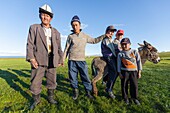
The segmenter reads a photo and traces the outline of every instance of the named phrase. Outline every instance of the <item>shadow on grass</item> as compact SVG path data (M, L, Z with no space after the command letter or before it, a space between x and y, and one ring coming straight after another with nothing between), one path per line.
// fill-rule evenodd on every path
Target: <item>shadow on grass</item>
M17 71L21 74L14 73L11 71L15 71L10 69L6 70L1 70L0 68L0 78L4 79L10 87L11 88L18 92L25 98L28 100L32 99L30 98L32 97L28 94L28 90L25 91L24 92L23 88L27 88L28 89L29 87L29 85L22 80L20 79L18 75L22 75L23 74L19 71ZM11 106L4 106L4 108L2 112L7 112L11 111L12 107L12 104ZM23 86L21 87L16 83L20 83L19 84ZM10 91L6 92L4 93L9 93ZM23 75L27 76L26 74Z
M29 75L24 72L29 72L29 73L32 71L28 70L17 70L13 69L3 70L0 69L0 77L4 79L8 84L11 88L18 92L20 92L21 95L25 98L30 101L31 99L32 101L32 97L29 95L28 91L29 93L29 90L30 84L28 84L21 79L19 78L22 77L29 77L30 79L30 75ZM42 94L42 97L46 99L47 98L46 96ZM16 84L18 83L22 85L22 87L21 87L18 85ZM24 91L23 87L24 88L29 89L25 91ZM44 85L45 84L44 80L42 84Z
M8 70L0 70L0 77L4 79L9 85L9 86L15 90L15 91L20 92L21 95L28 100L32 99L31 98L29 94L28 95L27 91L24 91L20 86L16 84L17 82L23 86L24 87L28 89L29 87L29 85L20 79L17 74L12 73L10 69Z
M31 70L22 69L20 70L10 69L18 75L22 77L28 77L30 81L31 76L30 72L31 74ZM42 84L43 85L44 85L45 87L46 83L43 79ZM29 73L29 75L25 73L25 72Z
M65 76L61 74L57 74L57 84L58 84L56 89L62 92L66 93L70 95L72 94L72 90L70 90L70 86L71 88L69 79L64 77Z
M24 77L29 77L30 79L30 75L29 75L24 72L31 73L31 70L21 69L22 70L10 69L18 75Z
M71 86L69 78L64 78L66 77L62 74L57 74L57 84L58 84L56 89L69 95L70 96L74 95L73 94L73 91ZM85 87L84 87L82 82L80 78L78 76L78 84L79 94L81 95L85 93Z
M31 73L30 75L31 71L32 70L22 69L20 70L10 69L18 75L22 77L28 77L30 81ZM42 98L47 99L47 96L41 93L41 97L44 97ZM43 79L42 84L43 85L44 85L45 87L46 83ZM26 86L25 87L25 88L29 89L30 85ZM29 75L25 73L25 72L29 73ZM32 101L33 103L33 100L31 96ZM24 87L24 84L22 84L23 86Z

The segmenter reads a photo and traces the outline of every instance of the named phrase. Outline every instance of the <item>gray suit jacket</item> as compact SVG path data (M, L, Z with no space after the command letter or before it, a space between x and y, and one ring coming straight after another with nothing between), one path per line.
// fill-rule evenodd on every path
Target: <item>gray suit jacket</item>
M44 66L48 66L48 52L46 38L43 28L44 27L40 24L33 24L35 25L31 25L29 30L27 42L27 46L26 48L27 50L26 55L26 59L29 63L30 59L36 59L38 63L38 65ZM63 53L61 47L61 41L60 34L56 29L51 27L52 41L52 47L53 63L54 67L57 67L58 64L63 62Z

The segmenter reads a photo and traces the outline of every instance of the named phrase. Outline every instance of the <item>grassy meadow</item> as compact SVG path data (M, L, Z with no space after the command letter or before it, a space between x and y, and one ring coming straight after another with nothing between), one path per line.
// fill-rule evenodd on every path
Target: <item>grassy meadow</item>
M57 81L58 85L55 93L55 97L58 101L58 106L50 105L47 101L47 90L45 87L46 82L44 77L41 95L41 102L33 111L29 111L30 104L33 102L29 89L30 83L30 65L23 59L9 59L1 58L0 61L0 112L6 112L4 113L13 112L28 112L41 113L39 112L50 113L109 113L166 113L170 112L170 62L169 57L164 58L164 54L161 54L161 59L163 59L159 64L155 64L148 62L143 66L142 77L138 82L139 88L139 99L142 105L138 106L133 103L129 105L127 105L122 101L121 96L120 83L120 79L118 78L115 85L114 90L116 96L116 100L112 100L107 97L107 93L105 91L105 85L102 85L100 80L97 85L99 91L99 95L94 101L90 101L85 95L85 91L80 79L79 80L79 86L80 94L77 101L72 100L72 90L68 81L68 76L67 72L68 70L67 66L67 62L65 62L65 67L59 67L57 70ZM91 57L86 59L89 67L89 74L92 79L90 65L93 58Z

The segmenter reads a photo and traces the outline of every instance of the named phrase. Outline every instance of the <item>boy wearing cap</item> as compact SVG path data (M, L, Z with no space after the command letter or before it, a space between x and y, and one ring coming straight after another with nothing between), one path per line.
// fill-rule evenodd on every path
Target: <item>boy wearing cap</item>
M137 98L138 94L138 81L137 79L141 77L141 73L142 67L140 56L138 52L137 51L130 48L131 43L129 39L130 38L124 38L121 40L121 44L122 50L123 51L119 52L117 60L117 66L119 76L121 79L121 84L122 96L126 104L129 104L128 93L128 82L130 82L130 93L131 97L135 104L140 105L140 103Z
M116 38L114 39L113 43L118 45L118 49L119 51L117 53L122 50L121 47L121 46L120 42L124 35L124 30L120 30L122 29L118 30L116 34Z
M110 98L114 99L115 97L115 96L112 91L113 89L114 84L115 80L117 77L117 55L116 51L118 48L118 46L117 45L113 43L112 37L117 30L113 27L115 26L110 25L112 26L108 26L106 29L106 34L111 34L107 36L102 40L101 47L101 51L104 59L106 60L108 68L109 68L108 73L108 79L106 85L106 91L109 95Z
M52 104L57 104L57 101L54 100L54 91L56 88L56 67L63 63L63 58L62 60L63 55L62 48L61 50L60 34L56 29L52 27L50 23L53 17L53 14L51 8L47 5L46 4L39 8L39 16L41 20L41 24L35 24L30 26L27 42L27 47L26 59L31 65L31 84L30 88L34 101L35 102L31 105L30 109L34 109L36 105L40 102L40 97L42 81L43 78L45 74L46 76L46 80L47 84L46 86L48 90L48 102Z
M64 59L68 57L69 79L70 79L71 85L73 89L73 100L75 100L77 99L79 94L78 87L78 71L80 74L81 79L86 91L86 94L88 98L93 99L93 97L91 94L92 87L91 82L88 75L88 67L85 60L85 48L87 43L95 44L96 43L100 42L105 36L106 35L102 35L96 38L92 38L88 35L83 32L82 31L80 28L81 27L81 23L79 18L76 14L72 19L71 21L71 25L73 29L71 34L69 35L68 36L65 47L64 54Z
M116 55L122 50L120 42L123 37L124 33L124 31L122 30L118 30L116 33L116 38L112 41L114 42L111 42L115 44L113 44L114 46L114 47ZM107 83L108 77L108 73L103 79L103 83ZM118 75L117 74L113 82L113 88L116 81Z

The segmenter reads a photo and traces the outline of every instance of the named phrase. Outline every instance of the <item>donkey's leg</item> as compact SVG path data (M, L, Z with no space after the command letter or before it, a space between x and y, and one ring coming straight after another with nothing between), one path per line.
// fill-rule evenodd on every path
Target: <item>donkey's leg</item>
M97 97L98 93L98 90L96 85L97 81L99 81L103 76L103 70L97 70L98 73L96 77L92 79L92 84L94 96L95 94Z

